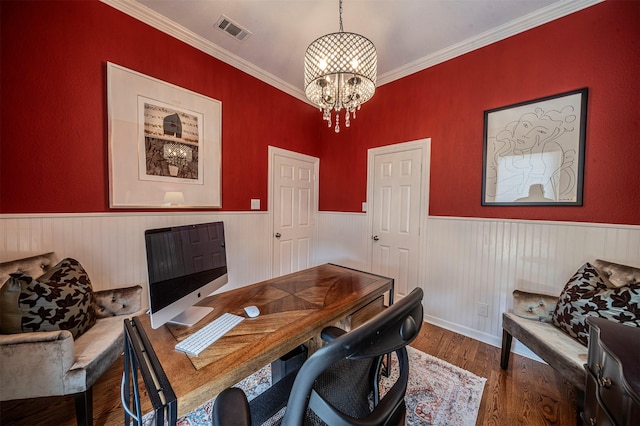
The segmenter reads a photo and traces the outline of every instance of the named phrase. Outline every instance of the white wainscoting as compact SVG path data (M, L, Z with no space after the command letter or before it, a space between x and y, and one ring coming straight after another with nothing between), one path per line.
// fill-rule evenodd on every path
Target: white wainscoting
M361 270L367 270L368 266L367 252L369 239L369 234L366 215L359 213L341 213L321 212L318 216L318 233L319 237L318 264L333 263Z
M91 278L94 289L99 290L140 284L145 290L144 300L147 300L146 291L147 287L146 254L144 243L144 231L152 228L220 220L224 221L229 274L229 283L221 289L228 290L268 279L270 271L270 252L268 232L268 214L263 212L241 213L192 213L150 214L146 213L17 215L0 215L0 261L8 260L51 251L55 251L60 258L73 257L81 263Z
M496 346L501 344L501 314L512 307L512 292L515 288L558 295L567 281L584 262L598 258L640 267L640 226L611 225L603 224L440 217L430 216L428 220L427 232L422 234L427 240L420 283L425 293L423 304L427 321ZM329 261L366 269L368 237L366 214L322 213L319 220L322 261ZM513 349L518 353L538 359L528 349L516 342ZM488 305L488 317L478 315L479 303Z
M424 306L427 321L434 323L497 346L501 343L501 313L512 307L512 292L515 288L558 295L567 281L584 262L598 258L640 267L640 227L634 226L579 223L477 219L464 218L429 217L426 260L427 264L423 285L425 292ZM478 315L478 303L488 304L488 317ZM515 351L528 355L521 345L516 345Z
M640 226L441 217L428 217L423 272L419 282L425 291L425 320L498 347L501 339L501 313L511 307L511 293L515 288L558 294L574 271L586 261L600 258L640 267ZM223 290L235 288L270 278L270 255L269 214L264 212L172 213L163 214L135 213L12 215L0 215L0 261L49 251L78 259L88 271L96 290L138 284L146 288L146 265L143 235L145 229L208 221L221 220L225 222L230 275L230 282ZM317 263L331 262L364 270L368 269L367 249L370 242L366 214L358 213L322 212L318 215L319 246ZM488 317L478 315L478 303L488 304ZM525 348L516 344L514 349L522 354L531 355Z

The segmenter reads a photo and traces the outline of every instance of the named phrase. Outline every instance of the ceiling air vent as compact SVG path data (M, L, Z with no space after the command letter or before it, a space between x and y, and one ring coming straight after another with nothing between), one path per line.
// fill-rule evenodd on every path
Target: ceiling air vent
M227 34L236 39L241 41L249 37L252 33L248 30L242 27L236 23L232 21L226 16L222 15L214 26L223 31Z

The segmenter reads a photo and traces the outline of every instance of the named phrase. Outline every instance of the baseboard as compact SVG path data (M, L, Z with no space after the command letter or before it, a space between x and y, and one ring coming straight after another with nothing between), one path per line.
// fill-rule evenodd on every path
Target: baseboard
M496 347L501 349L501 338L485 333L457 324L438 318L427 315L424 316L424 321L448 330ZM512 352L536 361L547 364L546 362L539 357L520 342L515 339L514 338L512 346Z

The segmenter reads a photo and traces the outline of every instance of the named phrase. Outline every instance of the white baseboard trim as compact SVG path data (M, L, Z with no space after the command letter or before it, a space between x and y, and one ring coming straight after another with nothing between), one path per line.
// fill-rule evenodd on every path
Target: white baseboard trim
M424 321L448 330L496 347L501 349L501 339L489 334L477 331L470 328L428 315L424 315ZM512 348L511 352L545 364L547 363L539 357L525 346L515 339L513 339Z

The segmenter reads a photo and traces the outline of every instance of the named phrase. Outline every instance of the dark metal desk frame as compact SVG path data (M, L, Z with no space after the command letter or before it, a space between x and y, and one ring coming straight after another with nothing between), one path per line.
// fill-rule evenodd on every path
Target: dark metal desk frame
M124 319L124 365L123 382L121 388L121 398L124 409L124 425L130 425L132 420L134 425L138 426L142 425L142 415L140 393L139 372L142 377L146 389L152 404L154 413L154 425L164 426L165 422L165 416L169 425L175 425L177 421L177 398L161 365L143 329L139 318L135 317L130 320Z

